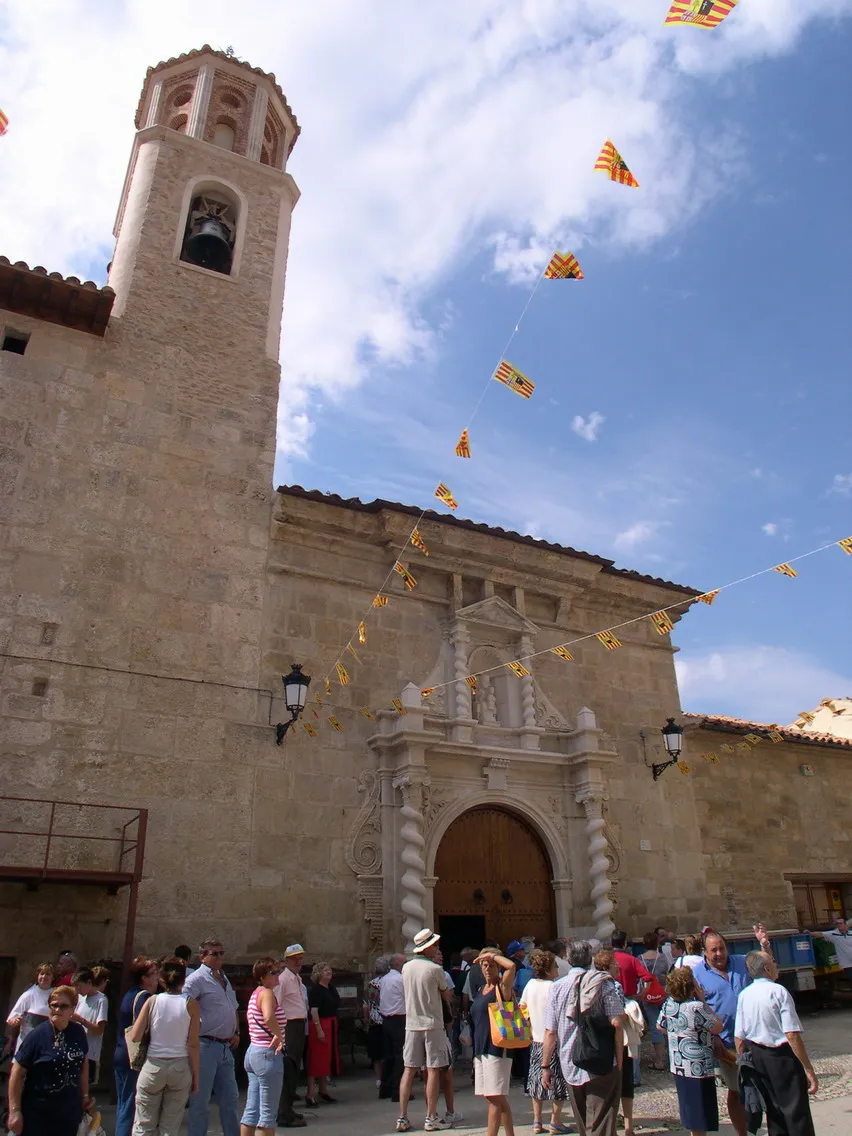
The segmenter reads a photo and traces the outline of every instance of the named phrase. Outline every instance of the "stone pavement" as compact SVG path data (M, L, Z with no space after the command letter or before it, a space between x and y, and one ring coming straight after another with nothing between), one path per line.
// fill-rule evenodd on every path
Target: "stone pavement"
M812 1105L817 1136L849 1136L852 1131L852 1010L846 1010L802 1016L806 1042L820 1080L820 1093ZM394 1103L377 1100L374 1080L367 1070L357 1070L340 1078L332 1091L339 1103L305 1111L309 1127L301 1130L277 1129L278 1134L302 1130L308 1136L383 1136L392 1134L397 1113ZM636 1130L644 1136L689 1136L679 1124L676 1098L670 1076L645 1069L635 1102ZM456 1074L456 1108L464 1113L464 1120L457 1130L468 1136L485 1136L485 1103L473 1096L468 1069L458 1068ZM532 1116L529 1102L519 1087L513 1087L511 1096L517 1136L531 1136ZM422 1085L415 1090L418 1098L410 1107L409 1114L416 1131L422 1132L423 1110ZM114 1109L105 1105L102 1109L105 1130L111 1136L114 1130ZM213 1107L208 1136L222 1136L217 1110ZM723 1122L719 1136L735 1136L729 1124ZM722 1106L724 1094L719 1091L720 1111L727 1120ZM569 1104L564 1119L571 1121Z

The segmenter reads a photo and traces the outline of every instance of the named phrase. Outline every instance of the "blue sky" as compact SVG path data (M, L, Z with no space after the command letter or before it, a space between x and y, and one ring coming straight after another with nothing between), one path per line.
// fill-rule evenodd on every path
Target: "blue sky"
M79 0L36 0L25 8L0 0L0 101L13 123L0 151L0 253L100 280L111 249L110 229L132 138L132 117L145 67L208 40L276 73L304 128L289 167L303 192L295 214L285 306L277 478L364 499L379 496L425 506L439 477L453 488L466 516L612 557L621 565L706 589L852 534L852 450L848 441L850 333L848 275L850 259L848 109L852 102L852 0L744 0L718 31L664 30L658 0L472 0L464 7L438 0L427 9L383 0L258 1L235 22L232 4L211 0L204 19L159 0L128 0L108 10ZM852 622L852 559L834 548L804 562L795 582L773 575L742 585L689 615L676 628L684 708L786 722L822 698L852 693L847 631ZM472 427L473 461L462 462L451 454L541 267L555 246L574 250L587 273L584 282L542 283L508 355L538 386L529 404L492 382ZM590 168L609 134L642 183L639 191L613 185ZM597 422L585 438L571 424Z

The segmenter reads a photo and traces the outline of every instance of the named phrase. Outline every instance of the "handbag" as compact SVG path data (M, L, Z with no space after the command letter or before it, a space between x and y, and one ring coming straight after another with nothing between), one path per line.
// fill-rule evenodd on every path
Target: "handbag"
M582 980L577 985L577 1000L574 1016L577 1026L571 1060L573 1064L594 1076L604 1076L612 1071L615 1061L615 1030L602 1007L602 992L598 993L587 1011L580 1013Z
M132 1026L126 1028L124 1033L128 1054L130 1068L137 1072L141 1070L147 1058L147 1053L150 1040L150 1015L153 1011L149 1010L148 1026L141 1041L135 1042L130 1037ZM132 1010L132 1024L137 1019L136 1008L139 999L144 991L139 991L134 1000Z
M531 1022L527 1014L519 1005L512 1002L503 1003L499 987L495 987L496 1002L488 1004L490 1024L491 1041L494 1046L509 1049L517 1049L530 1047L532 1040Z

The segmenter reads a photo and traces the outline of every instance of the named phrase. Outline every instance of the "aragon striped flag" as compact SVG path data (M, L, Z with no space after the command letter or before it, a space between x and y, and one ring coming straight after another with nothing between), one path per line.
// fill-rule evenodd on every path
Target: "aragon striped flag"
M803 719L806 724L812 723L815 719L815 714L809 711L804 711L799 713L797 717Z
M469 687L474 694L477 692L477 677L472 675L465 678L465 682Z
M343 732L343 727L339 720L334 716L328 716L328 722L336 732Z
M344 666L339 662L335 663L336 674L341 685L347 685L350 680L349 676Z
M551 652L566 661L573 661L574 657L566 647L562 646L558 646L550 649Z
M690 768L688 764L682 760L677 763L677 767L683 775L688 775L690 772Z
M717 27L730 13L737 4L739 0L674 0L664 21L664 25L691 25L711 29Z
M503 359L493 374L493 378L528 400L533 394L535 386L525 375L507 361Z
M326 678L324 681L325 691L326 695L332 695L332 688L330 679Z
M726 753L734 753L735 749L733 745L726 743L721 746L722 751Z
M413 590L416 586L416 580L404 565L397 561L394 565L394 570L403 580L404 585L407 590Z
M461 458L471 458L469 432L466 427L462 432L455 448L455 455Z
M555 251L544 273L544 279L572 279L581 280L585 277L576 258L571 252L563 253Z
M702 602L710 606L712 605L717 597L720 593L720 590L715 590L704 594L697 597L698 601Z
M358 633L359 643L366 644L367 640L367 635L365 622L361 621L358 626Z
M664 635L672 631L674 627L674 623L665 611L654 612L649 617L660 635Z
M392 704L393 708L397 711L398 715L402 716L406 714L406 710L401 700L399 699L393 699Z
M422 538L417 527L415 527L412 532L410 538L410 543L427 557L429 556L429 550Z
M451 490L441 481L436 488L434 495L445 504L449 508L454 511L458 508L458 503L452 495Z
M303 722L302 724L305 731L309 737L313 738L317 737L317 732L312 724Z
M635 188L639 188L639 183L629 169L619 152L611 141L607 139L597 160L594 169L608 174L610 180Z
M774 744L782 743L784 740L783 736L777 727L769 729L768 734L769 737Z
M388 598L378 593L372 600L372 608L377 609L387 606Z
M7 131L9 121L8 117L2 109L0 109L0 136L4 135Z
M621 641L610 631L604 631L596 634L596 639L609 650L615 650L622 646Z
M751 745L755 747L760 744L763 739L758 735L754 733L749 733L744 736L745 741Z
M837 542L839 547L847 554L852 555L852 537L848 537L850 538L845 538Z
M367 720L371 721L375 721L376 717L373 713L369 708L361 708L360 712Z
M773 570L785 576L792 578L796 578L798 575L797 571L788 563L783 563L774 567Z
M433 687L431 688L422 688L420 692L422 698L427 698L433 693L435 688Z
M521 678L530 674L531 672L519 661L514 661L507 664L508 668L518 677Z

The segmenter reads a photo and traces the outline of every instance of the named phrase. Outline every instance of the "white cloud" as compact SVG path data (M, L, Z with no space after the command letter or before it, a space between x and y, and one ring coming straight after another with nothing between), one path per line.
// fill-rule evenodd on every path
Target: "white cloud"
M424 6L382 0L259 0L238 10L227 0L207 0L200 24L197 8L164 0L130 0L106 6L81 0L0 0L0 71L11 132L3 141L3 177L0 183L0 252L50 269L87 275L110 259L112 222L131 145L133 113L146 66L199 45L201 35L218 47L233 42L240 57L276 73L304 129L289 166L303 193L294 217L285 308L282 363L287 391L314 391L296 423L286 411L279 416L281 450L298 454L308 446L315 396L336 399L365 380L373 363L404 366L435 349L436 329L424 319L422 303L464 258L491 247L494 267L510 280L525 281L557 244L579 251L585 242L603 240L611 247L645 245L690 220L714 196L743 181L743 146L712 123L688 119L693 75L741 68L747 61L788 50L810 18L849 13L852 0L749 0L712 36L662 28L658 0L520 0L496 6L492 0L436 0ZM639 194L611 184L590 169L604 139L610 133L643 184Z
M778 524L773 522L768 522L762 526L762 530L765 535L770 536L776 535L778 531Z
M756 721L785 724L794 721L800 708L817 705L822 698L842 695L852 689L852 673L841 674L821 665L804 652L773 646L754 645L725 647L700 653L681 652L675 659L683 709L695 713L719 713Z
M581 437L590 442L595 442L601 427L605 420L604 416L597 411L593 411L587 418L577 414L572 420L571 429Z
M852 495L852 473L844 475L838 474L834 477L832 485L829 492L840 495Z
M661 522L643 521L638 521L627 529L618 533L613 542L614 546L620 551L630 552L635 550L638 546L647 542L657 535L661 527Z

